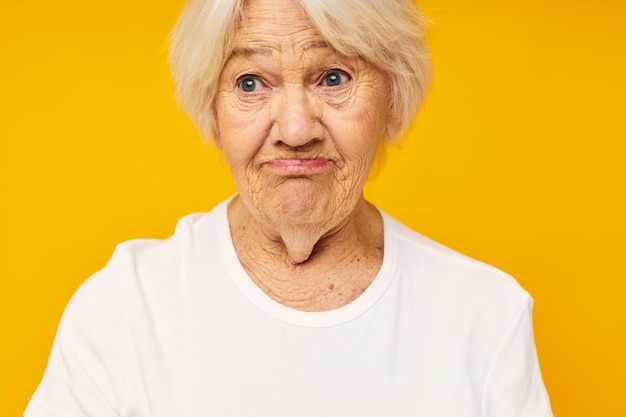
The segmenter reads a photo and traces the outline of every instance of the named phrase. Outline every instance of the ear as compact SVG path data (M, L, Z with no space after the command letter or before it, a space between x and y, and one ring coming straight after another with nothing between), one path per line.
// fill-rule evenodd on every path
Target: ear
M219 135L215 126L213 126L211 130L212 130L209 140L212 140L216 147L221 151L223 150Z
M213 106L212 105L210 110L212 115L210 122L210 133L209 140L212 140L216 147L221 151L223 150L220 138L218 126L218 120L217 115Z
M400 127L401 123L398 119L398 117L393 114L393 111L390 111L386 118L385 123L385 132L388 138L392 141L398 138L400 134Z

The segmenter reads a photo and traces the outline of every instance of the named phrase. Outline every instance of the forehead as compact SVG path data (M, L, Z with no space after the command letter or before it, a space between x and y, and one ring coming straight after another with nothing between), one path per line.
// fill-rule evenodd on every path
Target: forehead
M248 0L245 4L241 21L237 27L234 40L234 49L236 53L241 52L245 53L251 51L262 53L271 53L271 49L293 48L297 50L305 50L313 48L326 47L327 45L317 29L313 25L301 6L294 0Z

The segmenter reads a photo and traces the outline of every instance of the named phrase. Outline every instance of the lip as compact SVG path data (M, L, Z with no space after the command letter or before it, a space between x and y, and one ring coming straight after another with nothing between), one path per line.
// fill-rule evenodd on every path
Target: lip
M330 160L322 158L312 159L304 159L295 158L291 159L277 159L266 162L266 165L273 170L284 175L302 175L311 174L321 170L329 164Z

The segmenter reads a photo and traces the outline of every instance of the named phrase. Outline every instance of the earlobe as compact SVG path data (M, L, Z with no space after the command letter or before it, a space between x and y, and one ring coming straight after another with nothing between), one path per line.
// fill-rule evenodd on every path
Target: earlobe
M217 148L221 151L223 150L222 147L220 139L216 129L214 128L213 127L212 132L211 137L210 137Z
M385 121L385 133L388 139L393 140L397 139L400 133L400 124L395 115L389 114Z
M220 151L222 150L222 146L219 133L218 127L217 116L215 110L216 109L211 109L213 117L211 121L210 138L208 139L212 140L215 145Z

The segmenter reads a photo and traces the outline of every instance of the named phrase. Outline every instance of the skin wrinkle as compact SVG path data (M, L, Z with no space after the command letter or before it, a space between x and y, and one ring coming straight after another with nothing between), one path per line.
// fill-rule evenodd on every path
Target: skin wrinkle
M323 276L325 280L312 280L306 274L302 274L298 265L292 265L288 274L281 276L274 275L272 267L276 253L265 249L255 261L260 266L256 275L260 275L273 277L274 284L278 281L285 286L296 290L285 293L279 290L284 286L278 285L265 285L264 281L253 278L256 284L271 297L284 304L304 310L308 310L307 306L315 303L319 304L319 300L312 299L311 294L325 294L323 300L328 304L337 297L350 300L357 298L367 288L363 284L358 273L350 274L349 278L337 286L334 279L337 275L338 267L334 264L328 264L319 270L319 276ZM361 256L355 256L357 251L356 247L350 245L348 251L341 254L337 262L344 269L358 271L358 263L362 262ZM376 248L377 252L382 256L383 248L381 246ZM327 294L329 289L334 291L332 295ZM248 238L248 242L253 240ZM341 236L338 241L342 240ZM332 288L328 287L332 284Z
M289 0L250 0L246 6L244 23L236 33L233 51L220 76L215 103L217 130L216 144L223 149L239 190L239 195L229 205L228 211L234 245L241 263L255 283L272 298L288 306L309 311L331 310L346 304L363 293L381 266L383 253L382 222L377 211L363 199L362 189L385 133L389 113L387 77L383 72L357 58L342 56L329 47L298 6ZM328 161L322 168L296 175L284 173L268 162L293 158ZM327 71L338 69L349 75L339 85L325 85ZM244 74L260 81L251 92L242 90L239 85Z

